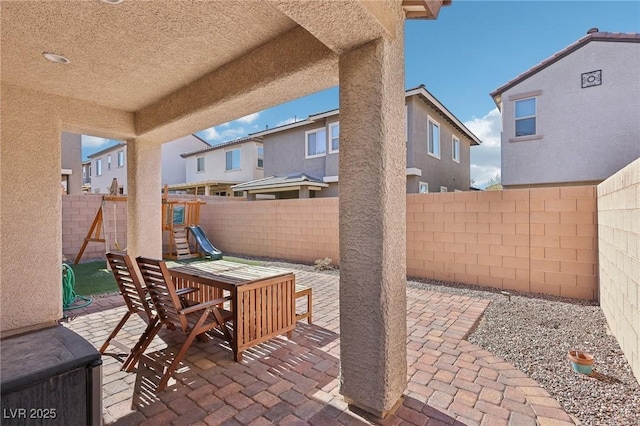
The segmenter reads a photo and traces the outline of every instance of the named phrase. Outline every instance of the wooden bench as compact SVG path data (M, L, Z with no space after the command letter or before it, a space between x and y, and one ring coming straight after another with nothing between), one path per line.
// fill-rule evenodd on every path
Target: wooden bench
M295 299L306 297L307 301L307 311L298 314L296 310L296 322L306 318L309 325L312 323L312 288L308 287L302 285L296 284L295 289Z

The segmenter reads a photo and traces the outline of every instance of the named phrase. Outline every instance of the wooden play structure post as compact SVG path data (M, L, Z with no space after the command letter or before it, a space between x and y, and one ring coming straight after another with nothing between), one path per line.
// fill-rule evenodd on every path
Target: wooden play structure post
M104 217L103 210L107 201L118 202L127 201L127 196L103 196L102 199L101 204L80 249L74 261L74 264L78 264L89 242L97 242L106 243L104 228ZM105 251L109 251L109 248L105 246ZM115 238L117 246L117 235ZM101 231L103 235L101 238Z
M162 223L162 231L169 231L169 243L167 252L163 253L163 257L171 259L185 259L201 257L201 253L191 253L188 238L188 226L199 226L200 214L200 205L205 203L199 200L196 194L194 201L180 200L168 201L168 188L166 185L163 196ZM182 215L181 220L176 221L176 215L180 215L180 211Z

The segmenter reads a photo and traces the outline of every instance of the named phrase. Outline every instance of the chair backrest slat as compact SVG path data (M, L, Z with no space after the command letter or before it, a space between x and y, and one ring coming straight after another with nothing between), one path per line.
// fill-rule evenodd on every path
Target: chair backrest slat
M109 252L106 256L117 284L130 312L135 313L144 311L149 319L153 315L151 309L146 301L146 291L136 272L135 267L130 257L126 255Z
M187 321L184 315L180 315L178 311L181 305L166 265L163 261L141 257L137 257L136 260L144 281L161 320L166 323L169 322L175 326L179 326L185 331L188 327Z

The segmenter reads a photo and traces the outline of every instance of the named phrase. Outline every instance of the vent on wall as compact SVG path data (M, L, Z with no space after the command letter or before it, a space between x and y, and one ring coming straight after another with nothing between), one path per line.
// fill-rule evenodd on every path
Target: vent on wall
M585 88L602 85L602 70L597 70L581 74L581 87Z

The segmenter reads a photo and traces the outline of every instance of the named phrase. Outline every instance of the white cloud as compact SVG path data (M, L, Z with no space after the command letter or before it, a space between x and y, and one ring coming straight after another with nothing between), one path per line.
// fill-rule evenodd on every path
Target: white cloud
M234 127L218 126L209 128L202 131L202 137L208 141L213 142L222 142L240 137L246 136L247 130L243 127Z
M235 121L248 124L254 122L259 117L260 113L259 112L255 112L257 113L250 114L246 116L240 118Z
M495 177L496 174L501 173L501 130L502 124L500 111L496 108L489 112L482 118L475 117L471 120L464 123L483 143L479 146L475 146L471 148L471 177L475 181L475 187L484 187L489 180Z
M215 126L207 129L203 130L203 137L208 140L216 140L221 138L220 133L216 130Z
M93 149L94 148L99 148L108 144L110 140L105 138L98 137L86 135L82 135L81 140L82 146Z

